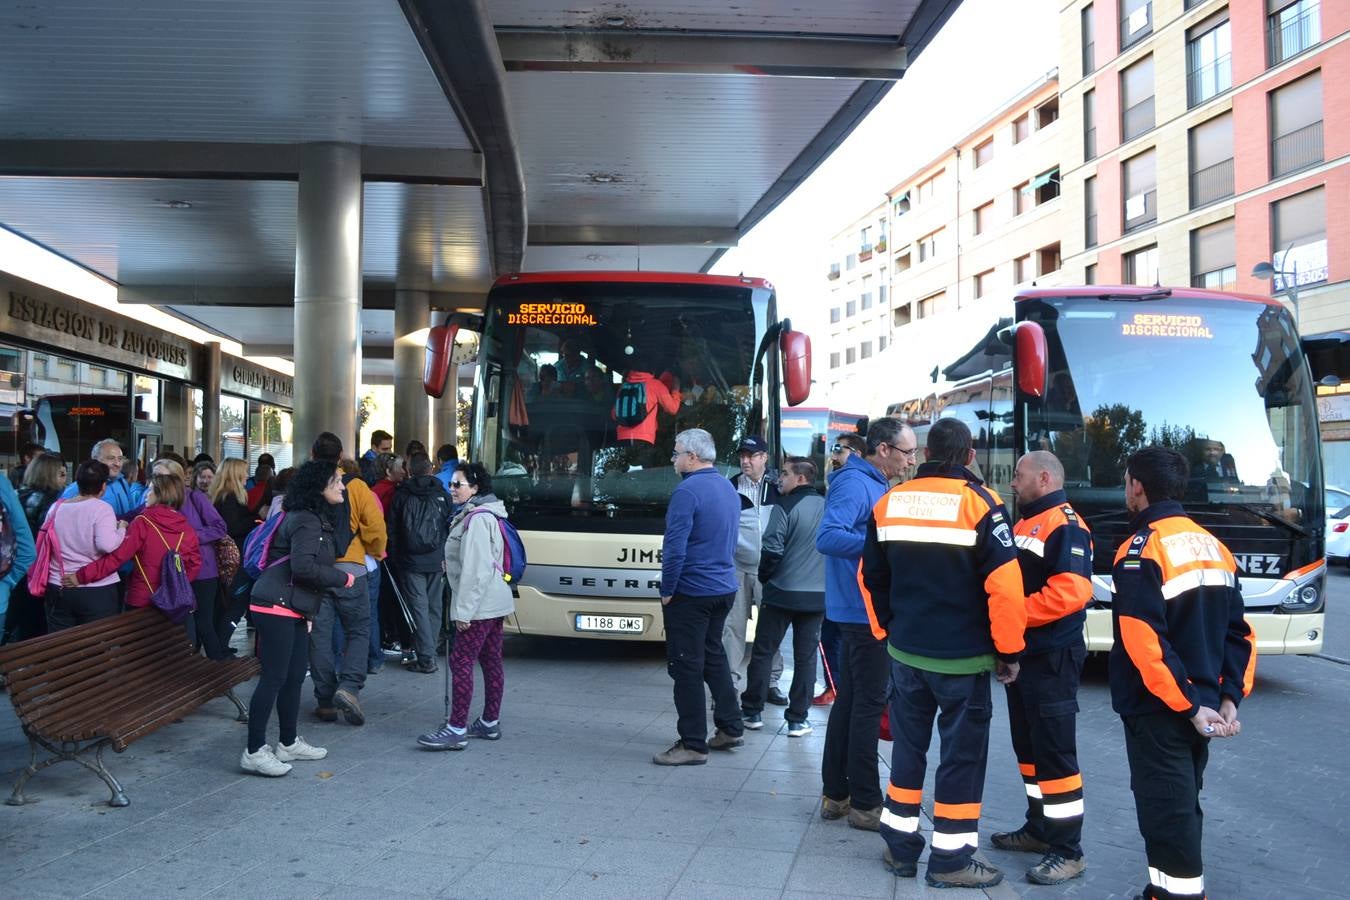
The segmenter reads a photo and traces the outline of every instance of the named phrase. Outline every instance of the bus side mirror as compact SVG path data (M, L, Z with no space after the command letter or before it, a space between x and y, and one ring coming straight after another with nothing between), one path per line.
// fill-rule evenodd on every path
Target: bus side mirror
M803 332L785 331L779 336L779 344L781 353L787 404L792 407L798 405L806 400L810 393L811 377L811 349L809 336Z
M425 392L435 399L443 396L451 367L455 338L459 328L458 324L447 323L430 328L426 339L423 382Z
M1048 364L1048 355L1046 338L1040 323L1025 321L1015 325L1014 346L1017 387L1022 394L1043 399L1047 392Z

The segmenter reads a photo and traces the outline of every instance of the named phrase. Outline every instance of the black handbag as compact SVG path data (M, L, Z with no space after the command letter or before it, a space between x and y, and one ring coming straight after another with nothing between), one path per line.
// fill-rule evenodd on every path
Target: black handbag
M259 605L270 605L281 606L310 619L317 613L320 603L320 595L295 585L288 555L269 565L260 575L251 591L251 600Z

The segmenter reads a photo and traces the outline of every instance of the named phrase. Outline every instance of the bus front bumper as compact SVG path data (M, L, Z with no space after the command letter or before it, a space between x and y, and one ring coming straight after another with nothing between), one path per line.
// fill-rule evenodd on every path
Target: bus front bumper
M518 589L515 614L507 618L505 626L508 633L539 636L554 636L633 641L664 641L664 630L659 599L603 598L547 594L527 585L521 585Z
M1266 611L1249 611L1246 615L1247 621L1256 634L1258 655L1312 654L1321 653L1324 634L1324 616L1323 612L1286 614ZM1105 652L1111 649L1113 638L1111 610L1098 608L1088 610L1085 634L1088 650L1092 652Z

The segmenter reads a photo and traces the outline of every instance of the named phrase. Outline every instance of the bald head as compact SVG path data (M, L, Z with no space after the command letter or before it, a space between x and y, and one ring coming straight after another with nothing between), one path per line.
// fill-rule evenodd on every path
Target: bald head
M1023 455L1017 462L1011 485L1013 492L1021 503L1033 502L1054 491L1062 490L1064 482L1064 469L1057 457L1049 451L1037 450Z

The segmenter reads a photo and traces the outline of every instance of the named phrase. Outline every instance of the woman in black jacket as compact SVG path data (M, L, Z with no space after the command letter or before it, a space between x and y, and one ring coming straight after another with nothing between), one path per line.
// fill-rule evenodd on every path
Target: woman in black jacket
M286 516L279 524L268 549L266 567L257 582L250 605L258 637L262 672L250 703L248 745L240 760L243 771L274 777L289 773L292 760L317 760L326 757L327 750L309 744L296 733L301 691L308 663L308 616L317 610L321 596L328 589L353 585L354 577L337 569L332 527L324 510L342 502L345 488L334 462L310 461L302 465L291 482L282 506ZM267 724L275 704L281 733L275 749L265 742Z
M67 486L67 472L62 458L54 454L44 453L32 459L26 467L23 479L17 493L32 535L36 539L52 505ZM10 602L10 612L4 623L4 636L0 643L9 643L47 634L48 628L43 600L29 595L24 579L14 587Z

